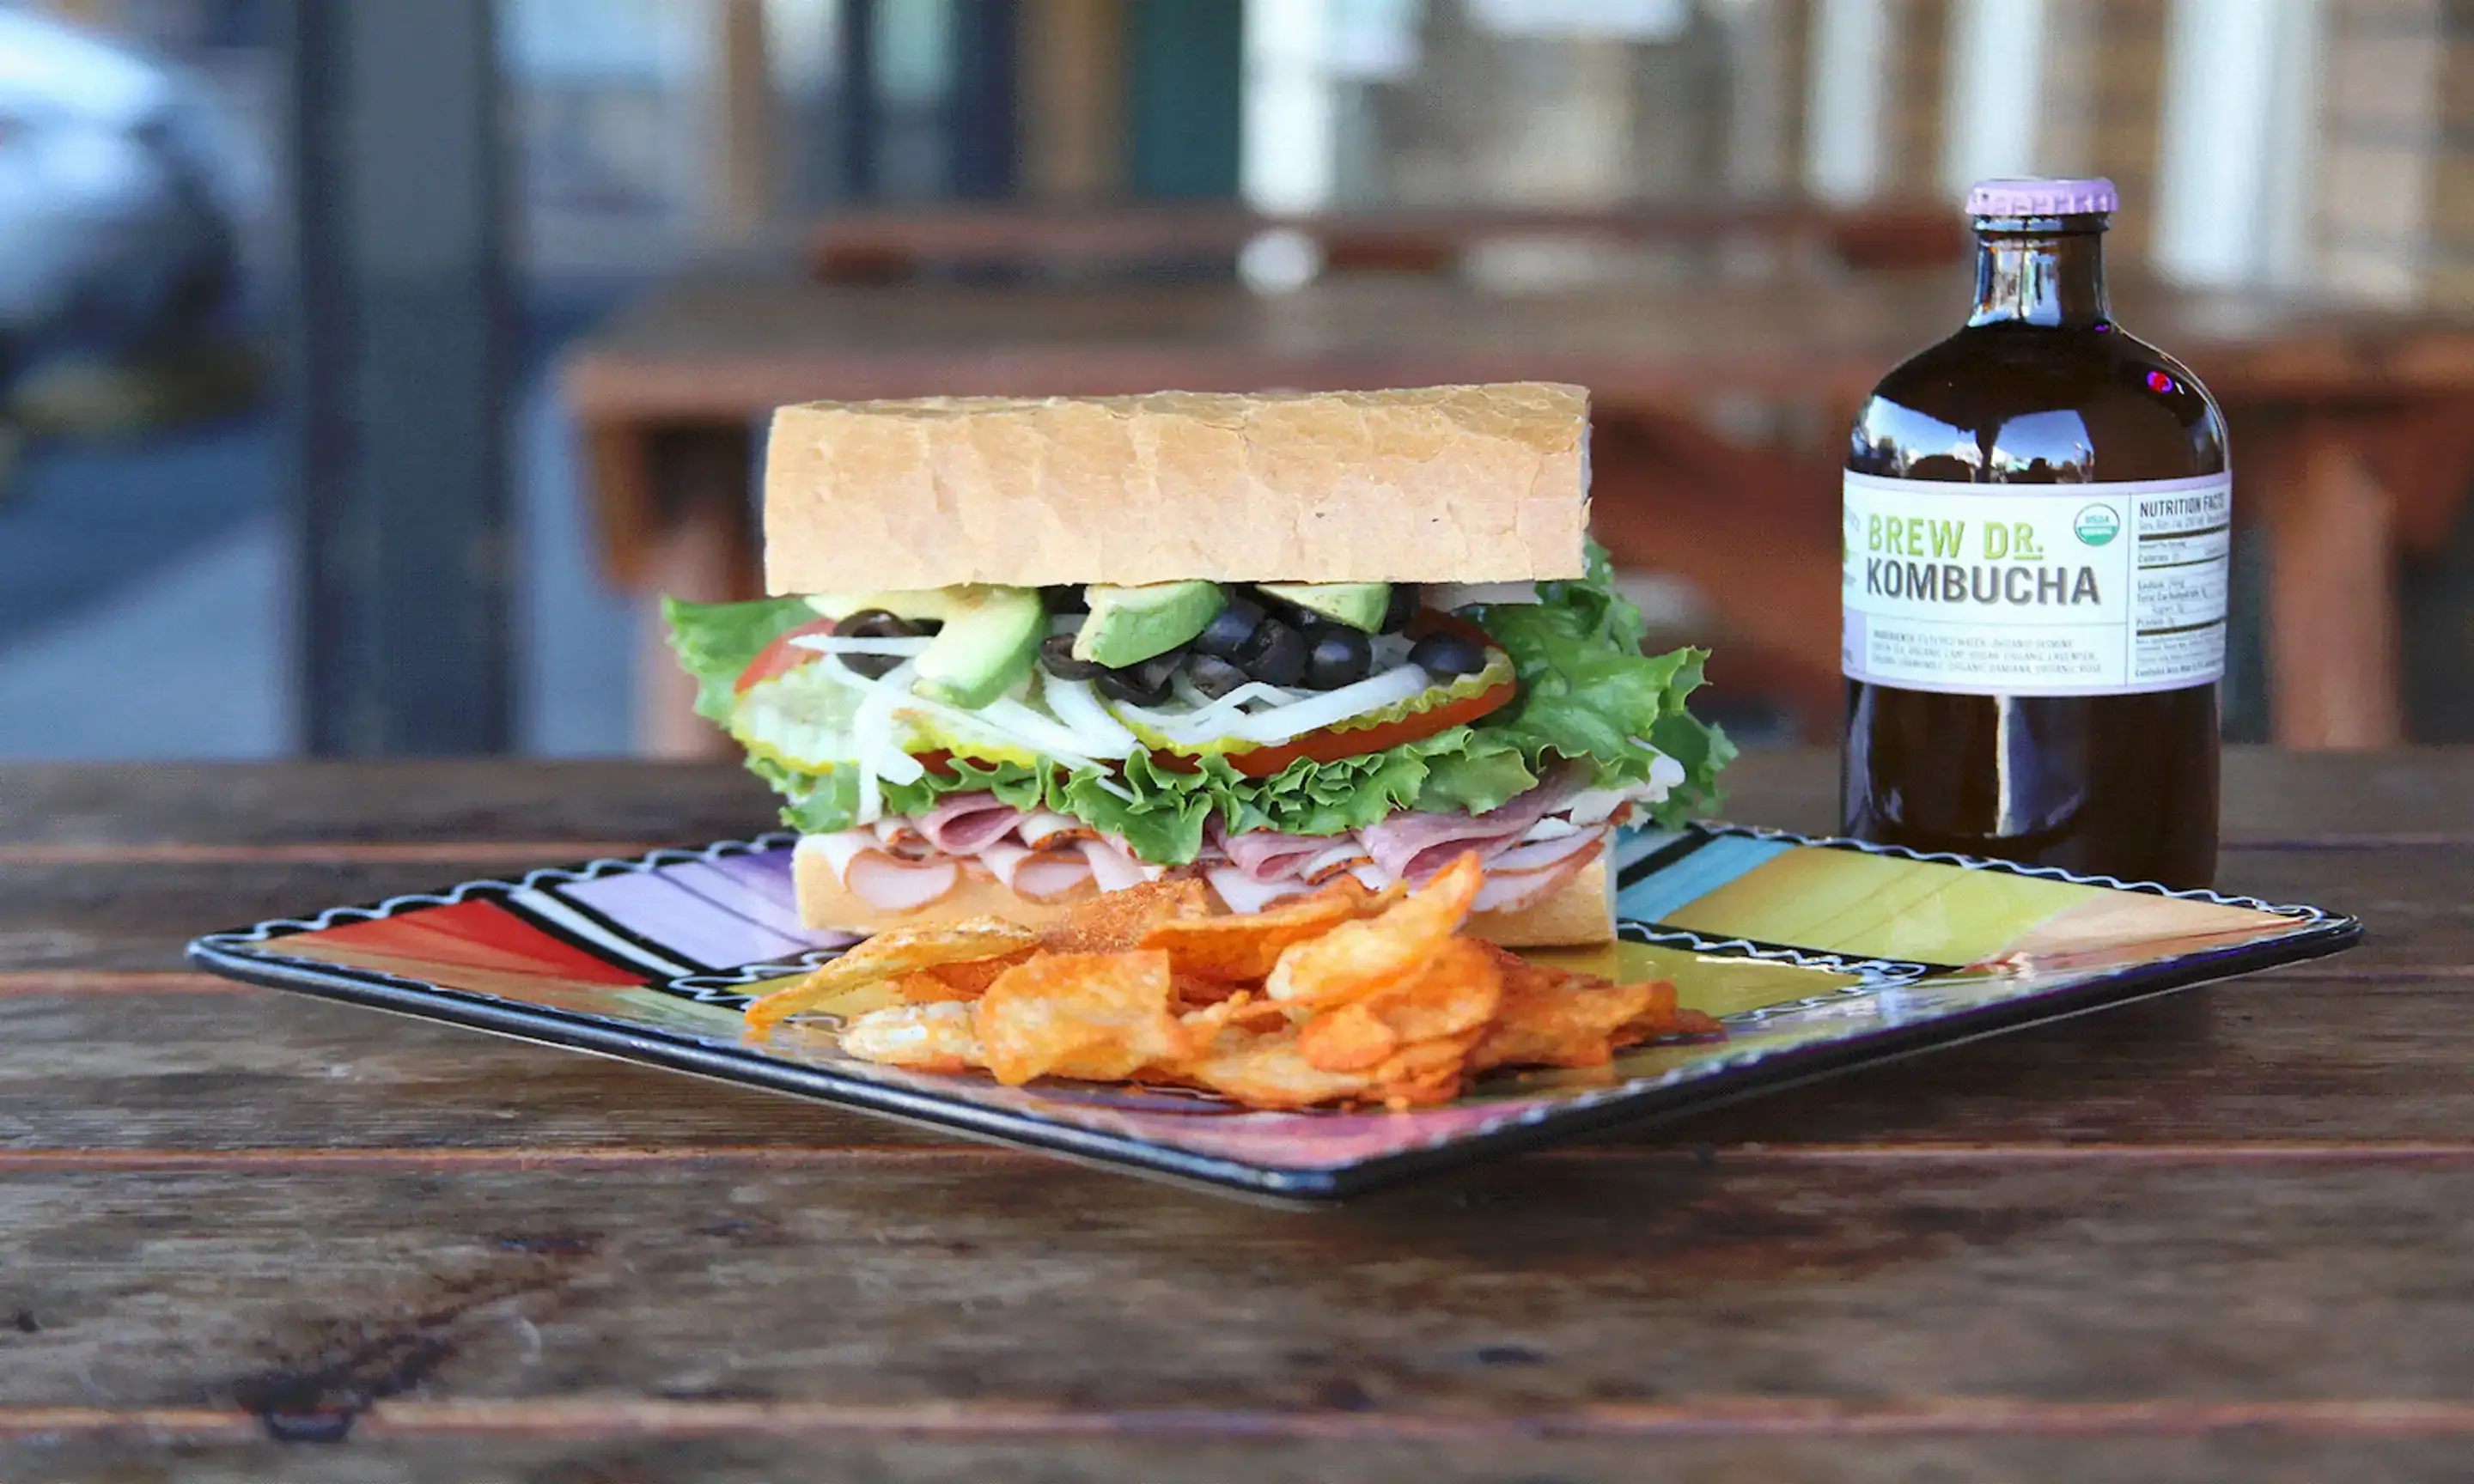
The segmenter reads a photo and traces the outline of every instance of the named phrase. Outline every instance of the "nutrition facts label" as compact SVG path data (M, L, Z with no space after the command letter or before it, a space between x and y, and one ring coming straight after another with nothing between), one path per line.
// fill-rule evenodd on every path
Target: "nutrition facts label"
M2171 689L2215 682L2222 675L2230 557L2230 476L2138 483L1985 486L1891 479L1846 474L1843 671L1852 678L1915 689L1965 694L2098 695Z

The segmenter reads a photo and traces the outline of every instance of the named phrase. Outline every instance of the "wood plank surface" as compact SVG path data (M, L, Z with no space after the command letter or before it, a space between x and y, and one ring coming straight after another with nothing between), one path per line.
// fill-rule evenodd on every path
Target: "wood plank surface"
M156 993L135 982L44 975L0 985L0 1172L40 1156L85 1151L452 1150L806 1149L951 1142L947 1136L793 1099L410 1018L201 977ZM2292 970L2137 1005L1831 1080L1626 1136L1668 1147L1756 1144L2058 1144L2086 1147L2330 1140L2474 1142L2474 983L2299 977Z
M1826 1155L1613 1153L1512 1161L1467 1181L1314 1214L1267 1209L1049 1162L946 1153L853 1155L824 1165L727 1158L664 1167L27 1172L8 1178L0 1234L0 1314L9 1315L0 1405L229 1406L285 1415L334 1413L384 1397L826 1402L999 1436L1111 1429L1115 1414L1182 1413L1199 1434L1314 1436L1320 1417L1556 1424L1597 1408L1770 1397L1861 1403L2013 1400L2033 1404L2458 1402L2466 1397L2474 1293L2462 1281L2462 1214L2474 1201L2474 1157L2330 1155L2264 1172L2242 1161L2019 1161L2000 1153L1922 1162L1853 1151Z
M1312 1215L1251 1207L715 1084L180 972L177 949L193 931L652 840L697 841L764 826L764 795L736 769L484 763L182 769L0 768L0 1479L638 1480L777 1478L1260 1479L2444 1479L2474 1455L2474 1287L2465 1281L2474 1189L2474 753L2386 753L2339 760L2238 751L2228 758L2226 886L2362 912L2372 936L2356 953L1968 1046ZM1824 757L1748 756L1729 813L1759 822L1826 828L1834 783Z
M541 1437L514 1428L440 1436L394 1421L412 1407L395 1407L352 1432L350 1448L290 1447L266 1441L181 1442L176 1475L161 1442L117 1441L0 1445L0 1476L42 1480L100 1478L125 1484L777 1484L786 1479L832 1476L890 1484L964 1479L985 1484L1055 1484L1067 1480L1122 1480L1152 1484L1241 1480L1253 1484L1534 1484L1581 1479L1663 1479L1694 1484L1800 1484L1828 1478L1920 1481L2065 1479L2076 1484L2179 1484L2237 1477L2248 1484L2321 1484L2340 1478L2460 1484L2466 1444L2455 1436L2404 1440L2313 1436L2234 1420L2206 1432L2168 1426L2093 1436L2090 1429L2002 1435L1966 1426L1922 1437L1808 1433L1793 1427L1713 1428L1701 1413L1668 1436L1577 1439L1541 1434L1514 1441L1357 1439L1342 1449L1318 1441L1200 1439L1160 1432L1125 1438L1058 1440L1031 1450L1020 1441L966 1442L882 1438L789 1427L757 1436L716 1437L702 1429Z

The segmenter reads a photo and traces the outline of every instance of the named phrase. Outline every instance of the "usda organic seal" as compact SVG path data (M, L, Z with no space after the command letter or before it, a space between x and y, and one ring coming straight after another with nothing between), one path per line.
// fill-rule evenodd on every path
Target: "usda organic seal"
M2113 510L2104 505L2090 505L2077 514L2074 526L2074 534L2082 543L2092 546L2101 546L2109 543L2119 533L2122 524Z

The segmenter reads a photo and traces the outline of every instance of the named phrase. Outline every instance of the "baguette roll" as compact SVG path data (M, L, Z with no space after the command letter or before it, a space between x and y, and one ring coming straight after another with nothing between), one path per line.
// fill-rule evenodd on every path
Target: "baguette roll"
M1483 583L1581 578L1588 518L1588 393L1554 383L1509 383L1397 391L1249 395L1180 393L1101 398L943 398L784 407L773 419L765 471L764 546L766 589L780 595L938 587L956 585L1150 584L1172 581Z

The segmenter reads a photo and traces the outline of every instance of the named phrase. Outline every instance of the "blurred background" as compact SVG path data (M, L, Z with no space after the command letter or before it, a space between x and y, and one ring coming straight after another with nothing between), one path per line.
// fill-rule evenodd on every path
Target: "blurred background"
M1710 707L1752 742L1835 737L1835 467L1854 402L1896 359L1955 328L1965 310L1964 185L1998 174L2108 174L2124 194L2109 247L2123 323L2189 360L2233 413L2243 511L2228 732L2316 747L2474 737L2474 539L2461 516L2474 448L2474 6L2412 0L0 0L0 757L232 757L374 753L710 754L648 631L649 595L751 593L762 409L810 396L1369 384L1546 374L1598 389L1601 524L1662 634L1717 646Z

